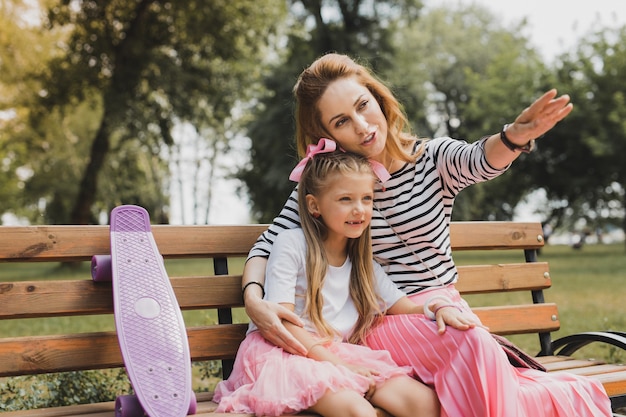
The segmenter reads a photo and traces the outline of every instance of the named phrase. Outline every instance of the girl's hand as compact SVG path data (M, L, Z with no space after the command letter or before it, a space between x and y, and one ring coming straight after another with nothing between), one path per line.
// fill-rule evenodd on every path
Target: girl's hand
M258 298L254 299L250 298L245 305L246 313L258 328L262 336L269 342L277 346L282 348L286 351L297 355L306 356L307 352L306 348L287 330L282 321L285 320L299 327L303 326L301 319L293 312L280 304L268 301Z
M435 316L439 334L445 333L446 329L446 324L458 330L467 330L478 326L488 330L488 328L480 323L474 316L463 311L457 307L448 304L444 302L438 303L431 307L433 311L436 311ZM438 309L438 305L442 306Z
M368 390L364 395L367 400L370 400L374 394L376 390L376 385L375 381L372 377L379 375L379 372L373 369L367 368L359 365L347 364L342 365L347 368L351 371L355 373L369 378L370 384Z

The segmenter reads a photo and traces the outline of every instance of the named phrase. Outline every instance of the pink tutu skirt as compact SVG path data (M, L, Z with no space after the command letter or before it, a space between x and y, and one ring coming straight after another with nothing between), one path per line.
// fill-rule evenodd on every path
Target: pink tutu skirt
M565 373L548 373L531 369L512 367L500 346L485 329L479 328L461 331L448 327L443 335L438 334L436 323L420 315L385 316L383 323L373 329L365 343L372 348L389 351L396 364L411 367L419 380L434 388L440 400L442 417L564 417L568 416L589 417L612 416L610 401L600 382L587 378ZM423 304L431 295L440 294L449 297L469 312L469 308L454 286L410 297L417 304Z
M214 401L220 403L216 412L253 413L257 415L278 416L285 414L293 414L311 407L328 391L353 390L364 394L368 390L370 383L369 378L356 374L344 367L331 364L288 353L268 342L257 332L251 332L240 346L231 375L228 379L219 383L215 389ZM332 342L327 346L333 353L349 363L377 370L380 374L374 378L378 385L390 378L400 375L412 375L409 367L398 367L387 352L375 350L363 346L345 343Z

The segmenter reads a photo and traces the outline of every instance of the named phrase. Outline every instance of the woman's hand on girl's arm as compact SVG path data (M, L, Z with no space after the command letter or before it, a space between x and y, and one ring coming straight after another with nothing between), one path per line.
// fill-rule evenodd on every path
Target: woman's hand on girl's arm
M244 295L245 310L248 316L255 324L258 328L261 334L266 340L290 353L304 356L307 352L306 348L287 330L283 324L283 320L292 323L296 326L304 326L299 317L291 310L279 304L263 300L261 288L257 285L251 285L246 288ZM255 257L248 260L244 268L243 281L243 286L249 282L255 281L263 284L265 280L264 274L267 261L265 258Z

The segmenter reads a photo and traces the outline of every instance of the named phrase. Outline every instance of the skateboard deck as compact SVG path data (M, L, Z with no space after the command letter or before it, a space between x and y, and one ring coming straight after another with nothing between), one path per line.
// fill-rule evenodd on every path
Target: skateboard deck
M115 321L120 348L128 375L135 392L146 414L151 417L177 417L187 416L190 406L192 388L191 381L191 363L186 330L181 312L151 230L149 216L146 210L137 206L119 206L112 210L110 231L111 245L111 267Z

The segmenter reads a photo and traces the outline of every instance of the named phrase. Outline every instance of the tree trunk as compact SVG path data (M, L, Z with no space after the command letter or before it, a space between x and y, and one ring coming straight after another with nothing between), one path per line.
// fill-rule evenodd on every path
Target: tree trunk
M71 214L70 223L72 224L83 225L95 223L95 219L91 212L91 208L96 200L98 176L103 166L110 148L109 137L109 131L107 123L107 115L105 114L92 144L89 161L87 165L81 181L79 191Z
M98 176L102 168L110 148L110 126L114 124L115 116L124 111L122 107L127 105L122 98L135 88L139 82L141 70L139 65L143 63L134 51L145 48L142 31L150 4L154 2L153 0L143 0L135 7L135 16L129 24L126 30L126 36L113 51L112 61L116 64L108 89L104 93L104 112L101 123L92 145L89 161L83 175L75 204L71 214L70 223L81 225L96 223L96 219L92 216L91 209L96 200Z

